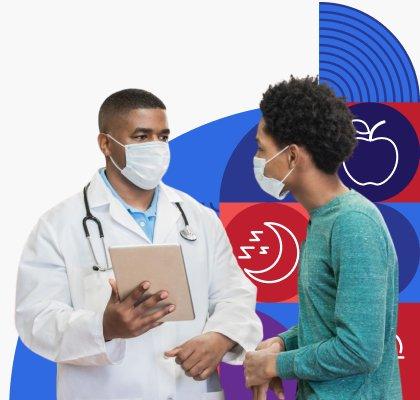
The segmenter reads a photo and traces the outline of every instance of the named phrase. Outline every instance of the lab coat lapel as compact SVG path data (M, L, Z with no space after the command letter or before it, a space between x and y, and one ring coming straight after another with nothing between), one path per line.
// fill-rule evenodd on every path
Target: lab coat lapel
M133 217L123 205L114 197L110 199L110 214L113 219L118 223L128 229L142 237L146 242L151 243L149 239L142 228L138 224Z
M160 189L157 208L153 243L165 243L166 240L169 234L176 224L181 215L175 203L178 202L182 203L182 199L175 190L162 183L159 184Z
M147 236L142 229L121 203L117 200L106 186L98 170L91 182L88 193L91 208L109 204L110 217L118 223L141 237L146 243L151 243ZM182 206L183 199L174 189L161 182L159 185L159 194L157 208L153 243L164 243L172 229L173 229L181 215L175 204L178 201Z
M141 237L145 242L151 243L149 239L142 229L135 220L118 200L114 196L106 186L98 170L94 176L89 187L88 192L89 201L91 209L108 204L109 204L109 209L110 215L113 220Z

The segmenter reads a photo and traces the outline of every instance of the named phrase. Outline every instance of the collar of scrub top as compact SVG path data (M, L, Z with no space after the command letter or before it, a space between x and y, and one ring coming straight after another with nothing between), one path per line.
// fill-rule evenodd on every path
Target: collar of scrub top
M156 187L151 204L150 205L147 210L143 211L133 207L127 204L114 189L108 179L105 172L105 168L100 168L99 172L103 179L105 183L112 193L122 204L131 214L140 213L144 214L146 218L150 219L152 217L156 217L156 213L159 193L159 185Z
M111 198L115 198L107 187L100 173L100 169L95 172L95 173L91 180L89 188L89 203L91 208L99 207L110 203ZM160 191L159 198L157 202L157 207L159 210L159 204L167 202L174 203L178 202L183 204L184 200L174 188L168 186L163 182L161 181L158 186Z
M109 205L112 218L133 232L141 236L147 241L151 243L146 234L132 216L122 205L107 186L100 174L99 168L95 173L91 180L88 194L90 207L95 215L95 209L104 206ZM153 242L158 243L164 243L167 238L172 231L178 220L183 218L175 203L184 204L184 198L179 194L177 190L167 185L161 181L159 184L159 195L157 203L156 217L153 238ZM164 215L164 218L159 218L158 214ZM113 206L115 203L118 207ZM105 240L107 235L105 232Z

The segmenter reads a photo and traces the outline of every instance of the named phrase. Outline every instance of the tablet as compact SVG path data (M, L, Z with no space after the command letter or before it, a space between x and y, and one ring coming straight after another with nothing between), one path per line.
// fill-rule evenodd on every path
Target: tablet
M109 247L109 251L119 294L121 300L125 299L140 283L147 280L151 284L145 295L146 297L161 290L167 290L169 294L168 298L159 302L159 306L172 304L176 305L175 311L164 316L160 321L180 321L193 320L195 316L188 279L181 247L179 244L145 244L147 245L125 246L113 246Z

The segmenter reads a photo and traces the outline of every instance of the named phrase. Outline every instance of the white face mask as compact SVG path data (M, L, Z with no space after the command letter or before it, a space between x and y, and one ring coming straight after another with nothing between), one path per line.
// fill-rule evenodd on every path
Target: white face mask
M118 166L110 155L110 159L118 170L129 180L135 185L140 188L148 190L154 189L159 183L161 179L168 169L170 158L169 146L167 142L157 141L124 145L108 134L106 135L125 149L126 166L122 169Z
M290 170L284 178L280 181L276 179L264 176L264 171L266 164L272 160L287 149L290 146L286 146L285 148L280 151L268 160L263 159L265 158L254 157L253 161L254 169L254 174L257 181L262 190L274 197L280 200L284 199L290 191L285 191L284 193L280 194L284 187L284 181L290 174L293 171L294 167Z

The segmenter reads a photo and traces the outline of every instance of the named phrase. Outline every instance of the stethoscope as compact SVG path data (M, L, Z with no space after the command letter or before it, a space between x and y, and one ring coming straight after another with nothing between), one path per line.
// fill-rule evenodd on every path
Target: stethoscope
M90 182L83 188L84 206L85 204L86 215L83 219L82 223L86 238L87 238L90 250L94 260L95 264L92 268L96 271L107 271L113 268L109 265L102 226L100 220L91 213L87 193ZM97 226L102 245L105 256L106 263L106 267L101 266L95 254L89 230L87 224L88 220L94 222ZM197 236L192 230L190 226L187 218L179 202L174 202L180 212L182 216L184 223L184 228L179 232L181 236L185 239L189 241L193 241L197 240Z

